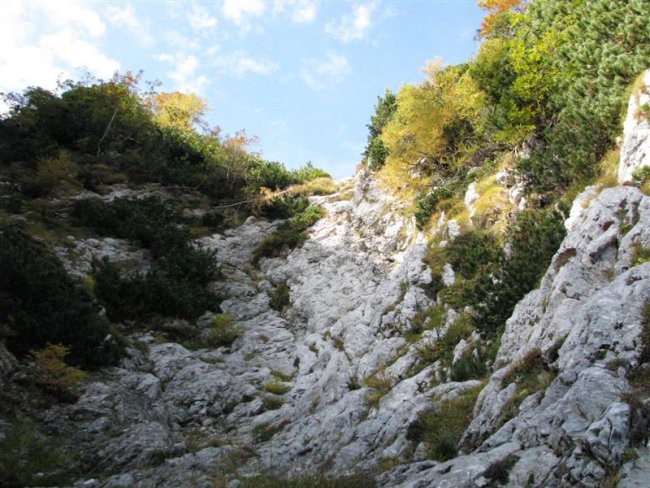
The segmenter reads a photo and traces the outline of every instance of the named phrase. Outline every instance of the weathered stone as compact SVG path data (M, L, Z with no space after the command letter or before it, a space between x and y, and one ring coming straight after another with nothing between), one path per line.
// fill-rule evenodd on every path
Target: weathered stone
M633 180L634 171L640 168L650 166L650 122L647 115L642 107L650 105L650 69L641 76L640 82L629 101L626 119L624 123L624 138L621 150L621 158L618 173L618 184L623 184Z

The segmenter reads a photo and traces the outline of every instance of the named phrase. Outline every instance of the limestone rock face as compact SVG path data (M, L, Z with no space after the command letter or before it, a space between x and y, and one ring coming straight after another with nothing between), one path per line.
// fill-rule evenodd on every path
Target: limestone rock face
M512 459L508 486L523 486L532 475L536 486L601 486L621 459L630 442L634 414L627 395L631 390L626 374L639 365L642 311L650 299L650 263L640 263L634 257L639 248L650 248L650 199L634 187L617 187L601 192L575 220L538 289L526 296L517 306L506 327L490 381L480 394L475 409L475 417L461 441L461 447L467 454L447 462L401 468L384 475L381 485L406 487L435 486L490 486L490 466ZM530 394L519 404L514 401L521 386L512 380L512 372L533 352L540 353L553 379L546 388ZM625 486L637 486L648 461L642 456L624 471Z
M434 398L444 398L481 385L478 381L439 384L437 365L423 367L413 345L403 338L416 314L433 303L425 290L433 278L425 261L428 244L411 219L402 216L400 204L385 194L373 179L359 175L354 200L343 200L337 195L312 198L328 212L311 230L309 241L286 256L252 263L252 253L259 242L279 224L251 217L238 228L197 241L197 245L215 250L223 277L211 286L224 299L220 307L242 327L242 334L227 348L190 350L176 343L159 343L149 334L133 337L143 345L120 364L87 382L77 404L53 407L48 414L51 421L64 424L86 454L85 462L110 475L102 481L80 480L78 485L186 486L208 481L235 457L241 473L256 473L270 469L287 475L324 469L336 474L373 468L383 460L411 460L417 447L407 436L407 427ZM281 312L269 308L270 296L281 283L289 287L290 304ZM208 331L214 315L207 313L196 322L199 329ZM386 387L369 386L368 378L380 378Z
M621 159L618 174L618 183L622 184L632 181L633 174L636 169L650 165L650 122L649 118L650 92L650 70L647 70L642 76L629 101L627 115L624 125L624 138L621 150Z

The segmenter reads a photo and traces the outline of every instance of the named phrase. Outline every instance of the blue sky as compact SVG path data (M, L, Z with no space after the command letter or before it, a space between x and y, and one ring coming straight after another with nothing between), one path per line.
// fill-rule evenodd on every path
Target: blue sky
M207 120L229 134L241 129L260 139L253 149L266 158L296 167L310 160L338 178L352 175L364 146L368 121L378 96L388 88L396 91L402 84L422 81L421 67L437 56L450 65L468 60L478 49L474 37L483 14L474 0L389 1L375 0L348 1L268 0L97 2L77 0L5 0L0 18L0 92L21 90L32 84L53 88L59 78L77 78L83 70L106 79L116 70L144 70L144 80L161 80L160 91L195 91L206 99L210 108Z

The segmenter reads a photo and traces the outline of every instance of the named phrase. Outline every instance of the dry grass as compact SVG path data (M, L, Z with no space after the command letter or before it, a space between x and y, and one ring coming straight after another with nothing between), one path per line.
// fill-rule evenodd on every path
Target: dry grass
M296 185L294 185L288 188L288 194L294 196L330 195L335 193L339 190L339 186L332 178L326 177L321 177Z
M614 148L606 153L599 165L600 169L600 175L596 182L599 188L602 189L614 187L618 185L618 170L620 159L620 154L619 149Z

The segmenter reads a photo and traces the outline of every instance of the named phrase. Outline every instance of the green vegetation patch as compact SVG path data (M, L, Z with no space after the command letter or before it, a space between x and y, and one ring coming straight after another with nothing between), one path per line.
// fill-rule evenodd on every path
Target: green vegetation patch
M8 328L7 346L14 353L23 355L34 349L41 349L49 343L66 345L69 354L68 359L74 365L91 368L115 363L121 353L121 348L106 320L98 315L99 309L85 288L74 281L66 272L58 258L48 252L44 245L34 240L21 228L14 226L3 226L0 231L0 323Z
M280 283L271 294L269 302L270 307L274 310L281 312L284 308L290 304L290 287L285 283Z
M243 487L248 488L374 488L377 486L372 476L367 474L363 474L339 477L329 477L324 474L318 474L314 475L308 475L292 478L287 478L271 475L262 475L249 478L240 478Z
M456 457L458 453L457 446L464 432L471 422L473 417L473 409L482 386L461 393L458 397L442 401L436 400L431 408L420 413L417 420L408 426L407 438L415 443L424 442L427 448L428 457L439 461L444 461Z
M143 199L117 199L109 203L96 199L80 200L75 205L73 214L78 224L89 227L101 234L135 240L152 251L154 259L149 270L145 274L127 278L121 277L119 269L107 259L94 263L95 291L98 298L106 308L108 317L112 320L136 319L140 320L156 315L194 319L207 310L218 310L218 301L207 285L219 276L213 252L196 248L192 242L189 230L182 223L182 217L168 204L154 197Z
M210 329L208 337L208 345L214 347L229 346L242 334L243 330L241 326L237 325L232 317L226 313L222 313L215 316L213 327Z
M517 386L517 392L514 401L514 406L518 407L523 401L527 397L537 392L545 390L550 384L556 376L555 372L549 369L540 351L534 349L518 362L508 373L503 379L502 384L507 385L514 382Z
M0 442L0 486L11 488L45 486L61 486L68 485L72 479L70 468L71 459L63 453L61 439L45 436L35 422L24 416L18 415L3 430L3 436Z
M253 262L257 264L262 257L276 257L282 254L282 252L299 247L308 239L307 229L313 225L324 216L324 209L313 205L306 208L292 219L280 226L277 231L264 238L256 248L253 253Z

